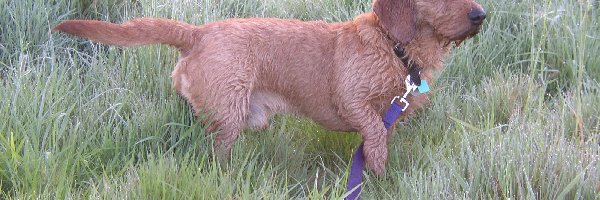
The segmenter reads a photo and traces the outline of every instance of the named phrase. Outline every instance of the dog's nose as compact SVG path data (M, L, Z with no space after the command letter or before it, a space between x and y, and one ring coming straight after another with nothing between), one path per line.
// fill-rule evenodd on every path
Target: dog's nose
M472 24L475 25L481 25L486 17L486 12L480 9L474 9L468 13L468 16L471 21Z

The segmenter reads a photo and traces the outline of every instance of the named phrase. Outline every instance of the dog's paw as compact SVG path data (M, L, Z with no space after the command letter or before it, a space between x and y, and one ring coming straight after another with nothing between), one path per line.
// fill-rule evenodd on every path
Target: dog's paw
M380 146L374 146L374 148L369 148L365 145L364 153L366 160L367 168L371 170L378 176L383 176L385 172L385 166L387 159L387 148Z

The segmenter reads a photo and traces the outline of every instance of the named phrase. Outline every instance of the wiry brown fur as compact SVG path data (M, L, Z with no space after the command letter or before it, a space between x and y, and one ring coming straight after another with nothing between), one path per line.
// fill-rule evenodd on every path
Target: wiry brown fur
M232 19L195 26L170 20L142 18L119 24L95 21L65 21L58 25L55 30L112 45L129 46L157 43L173 45L180 50L181 56L172 74L174 87L193 107L196 113L209 112L214 123L213 130L219 129L215 145L224 155L228 155L232 145L244 127L263 128L267 126L269 117L276 113L293 113L307 116L328 129L340 131L359 131L363 138L365 155L368 167L378 174L383 174L387 157L387 137L393 130L385 130L381 117L390 104L392 98L405 92L404 79L408 73L407 68L394 54L392 48L397 42L404 46L409 57L423 68L421 76L431 83L432 72L442 69L442 59L449 51L449 44L453 41L458 43L477 33L479 26L472 24L467 16L473 10L483 10L481 6L471 0L379 0L374 3L374 11L357 16L353 21L338 23L313 22L279 19ZM427 101L427 95L409 96L410 106L403 116L407 116Z

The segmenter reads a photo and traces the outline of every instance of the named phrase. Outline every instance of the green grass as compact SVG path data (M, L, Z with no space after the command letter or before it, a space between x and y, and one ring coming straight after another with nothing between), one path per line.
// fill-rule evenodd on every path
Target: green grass
M178 56L175 50L165 46L151 46L123 49L95 44L49 31L63 19L96 19L116 22L143 16L171 18L197 24L233 17L276 17L309 20L344 21L370 9L370 1L223 0L177 1L153 0L100 1L84 0L20 1L0 0L0 199L338 199L344 196L347 171L352 151L359 142L358 135L328 132L304 119L278 116L267 131L246 131L234 147L233 159L226 163L209 158L211 138L204 135L204 125L195 120L188 105L172 90L169 76ZM480 34L457 49L446 59L447 67L438 77L431 93L431 103L399 128L390 145L390 156L386 176L382 178L367 173L363 199L600 199L600 56L600 9L597 1L543 0L537 1L481 0L489 16Z

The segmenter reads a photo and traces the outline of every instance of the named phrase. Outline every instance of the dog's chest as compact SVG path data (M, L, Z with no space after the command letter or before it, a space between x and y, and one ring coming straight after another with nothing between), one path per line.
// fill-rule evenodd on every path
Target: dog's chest
M383 114L389 107L392 100L396 96L402 96L406 91L403 80L405 77L399 72L394 76L384 77L379 84L372 88L371 93L368 98L369 102L378 113ZM393 75L392 73L388 75Z
M393 66L394 68L389 70L390 73L383 75L379 82L380 85L373 88L379 88L371 91L369 102L372 107L376 110L376 112L383 116L390 107L394 98L397 97L403 97L407 92L407 76L412 74L415 77L414 73L409 73L410 70L406 69L404 65L400 64L397 66ZM403 115L404 116L411 114L415 110L423 106L428 100L427 94L421 94L416 91L406 94L406 100L410 103ZM421 79L431 83L431 75L429 70L424 70L422 71L417 71L416 79L410 80L410 83L416 84L417 80L421 85ZM402 107L406 106L403 102Z
M403 96L405 89L401 88L395 92L391 92L369 101L373 109L381 116L385 114L391 106L395 96ZM428 98L427 94L420 94L412 93L408 94L406 99L409 104L401 103L396 98L394 103L399 103L403 107L407 106L406 110L403 112L402 116L407 116L411 114L416 110L424 106L428 102Z

